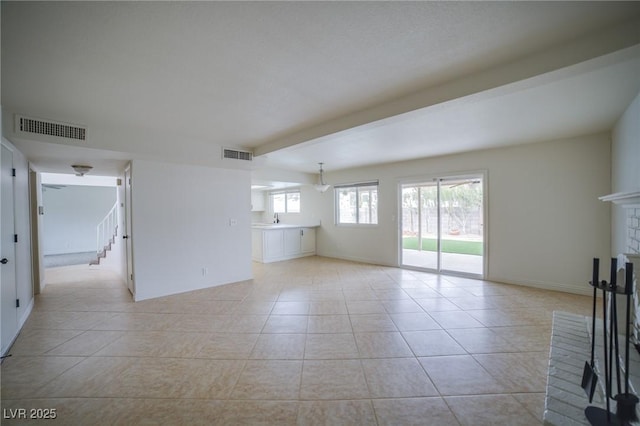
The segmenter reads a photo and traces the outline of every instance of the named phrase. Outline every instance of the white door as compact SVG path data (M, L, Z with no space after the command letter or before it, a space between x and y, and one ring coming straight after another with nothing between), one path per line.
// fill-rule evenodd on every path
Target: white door
M16 277L15 260L15 247L14 236L15 232L14 213L13 158L12 152L2 145L1 154L1 168L0 187L1 197L0 202L1 216L0 265L1 275L0 279L1 287L1 319L2 323L1 330L1 352L3 355L8 348L17 330L17 311L16 304L17 294L15 281Z
M125 170L125 229L123 233L123 240L125 241L125 245L127 269L127 286L134 297L135 295L135 287L133 271L132 235L132 227L131 212L132 208L131 197L131 170L129 166Z

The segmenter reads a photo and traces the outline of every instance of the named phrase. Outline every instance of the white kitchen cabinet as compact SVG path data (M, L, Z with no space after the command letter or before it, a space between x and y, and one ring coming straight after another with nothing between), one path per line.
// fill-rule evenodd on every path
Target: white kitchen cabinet
M263 258L263 232L259 230L252 229L252 259L257 261Z
M315 229L311 227L283 226L274 225L273 227L260 226L252 229L252 259L259 262L266 263L297 258L299 257L315 255Z
M301 252L301 228L294 228L290 229L283 229L284 237L284 252L285 256L298 256Z
M265 193L262 191L257 191L253 190L255 191L251 191L251 211L257 212L264 211L265 211Z
M316 237L314 228L301 228L301 252L305 254L315 254L316 250Z
M270 230L268 231L263 231L263 242L264 258L267 259L274 260L282 258L284 255L284 245L283 232L280 230Z
M282 260L284 256L284 243L282 230L264 230L252 229L252 258L253 260L265 263Z

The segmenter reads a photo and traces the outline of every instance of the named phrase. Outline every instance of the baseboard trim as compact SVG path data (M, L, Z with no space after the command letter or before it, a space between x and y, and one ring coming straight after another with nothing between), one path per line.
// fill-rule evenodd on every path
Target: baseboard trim
M516 279L489 275L484 278L474 277L469 278L501 283L541 289L588 296L592 294L592 287L586 284L582 285L526 280ZM369 264L403 269L402 267L394 264L389 264L371 259L352 256L342 256L319 254L317 256Z
M501 277L489 276L484 279L493 282L516 285L546 290L559 291L561 292L588 296L592 294L592 287L585 283L584 285L568 284L549 282L522 280Z
M327 255L318 253L317 256L334 259L350 261L355 262L368 264L389 267L393 267L397 268L398 266L394 264L390 264L383 262L378 261L365 258L356 257L350 256L345 256Z

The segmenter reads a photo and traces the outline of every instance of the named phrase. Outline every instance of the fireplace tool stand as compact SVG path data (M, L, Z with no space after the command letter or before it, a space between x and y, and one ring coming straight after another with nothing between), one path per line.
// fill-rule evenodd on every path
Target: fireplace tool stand
M594 288L594 308L597 289L602 291L603 316L602 323L603 335L604 381L606 409L589 405L585 410L585 415L592 426L619 425L629 425L631 421L637 420L636 412L637 396L629 392L629 370L630 304L633 284L633 264L626 263L625 287L617 286L617 258L611 258L611 278L609 284L605 281L598 282L599 270L599 259L593 259L593 277L590 283ZM625 357L624 382L624 393L622 392L617 319L617 294L626 296ZM591 403L596 381L588 389L585 385L585 379L588 373L593 374L597 378L593 369L593 346L595 339L595 329L592 333L592 362L590 371L585 365L585 375L583 379L583 385ZM617 395L612 397L612 384L614 377L614 365L617 388ZM611 412L611 398L617 402L615 414Z

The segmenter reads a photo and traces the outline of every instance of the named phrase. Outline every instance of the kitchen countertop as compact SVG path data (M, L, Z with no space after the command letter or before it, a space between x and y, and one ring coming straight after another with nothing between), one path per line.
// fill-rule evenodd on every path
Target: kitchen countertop
M252 229L272 230L279 229L303 228L309 228L318 227L321 225L317 224L309 225L310 224L302 225L285 224L279 223L280 224L268 223L252 223Z

